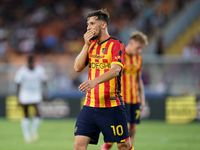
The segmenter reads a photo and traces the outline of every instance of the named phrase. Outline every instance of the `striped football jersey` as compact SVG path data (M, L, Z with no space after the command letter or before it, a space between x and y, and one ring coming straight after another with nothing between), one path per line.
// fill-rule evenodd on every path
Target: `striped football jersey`
M97 40L92 41L88 50L88 59L87 63L89 68L88 80L92 80L95 78L100 76L105 73L111 69L111 64L117 64L121 66L123 69L124 60L125 48L124 44L120 41L112 37L110 37L104 41L100 43L97 42ZM121 72L118 76L110 80L100 84L96 85L94 88L87 92L84 105L92 107L99 107L103 108L112 107L118 106L123 104L120 93L121 91Z
M140 101L138 89L138 84L137 78L141 73L142 62L142 58L140 54L136 55L132 56L132 57L126 54L125 55L125 60L123 73L122 78L122 87L121 91L122 97L125 103L132 104L140 103Z

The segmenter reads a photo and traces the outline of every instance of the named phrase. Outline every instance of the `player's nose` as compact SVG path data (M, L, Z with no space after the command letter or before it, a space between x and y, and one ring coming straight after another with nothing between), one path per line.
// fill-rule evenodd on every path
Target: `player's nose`
M87 31L91 30L91 28L89 24L87 27Z

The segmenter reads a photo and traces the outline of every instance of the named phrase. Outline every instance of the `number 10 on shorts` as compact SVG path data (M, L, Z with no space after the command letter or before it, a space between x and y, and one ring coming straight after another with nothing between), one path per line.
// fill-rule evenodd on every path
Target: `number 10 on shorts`
M120 136L123 134L123 129L122 125L117 125L119 126L114 127L116 126L112 126L110 127L114 130L113 131L114 136L116 136L116 133L119 137Z

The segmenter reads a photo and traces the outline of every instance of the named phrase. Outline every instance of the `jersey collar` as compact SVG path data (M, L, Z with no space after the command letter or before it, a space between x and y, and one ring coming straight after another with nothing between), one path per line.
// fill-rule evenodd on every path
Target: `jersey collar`
M111 36L109 37L105 40L99 43L100 42L96 42L99 44L97 45L100 45L107 41L111 38Z

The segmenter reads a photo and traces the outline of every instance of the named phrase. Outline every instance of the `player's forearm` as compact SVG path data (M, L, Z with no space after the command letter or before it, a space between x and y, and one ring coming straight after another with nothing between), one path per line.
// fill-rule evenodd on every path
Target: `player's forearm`
M47 82L46 81L42 83L43 89L43 93L45 93L46 95L47 91Z
M140 77L139 84L139 90L141 101L145 101L145 96L144 89L144 85L142 79Z
M19 104L20 104L19 100L19 96L20 86L22 85L18 84L17 85L17 99Z
M121 70L121 66L116 64L112 64L111 67L111 69L102 75L98 77L93 79L94 80L90 80L86 81L83 83L78 87L79 89L79 91L84 92L86 92L90 90L96 86L98 84L103 83L110 80L115 77L118 76Z
M45 101L49 100L49 95L47 86L47 82L45 82L47 81L43 82L43 91L42 95L43 97L43 101Z
M118 65L112 68L108 71L102 75L94 79L94 80L96 83L96 85L99 84L103 83L112 79L113 78L118 76L121 70L121 66Z
M89 45L85 44L83 47L83 48L77 57L76 57L74 65L74 68L76 72L81 72L85 67L86 62L88 53Z
M16 92L18 98L19 96L20 84L17 84L17 94Z

